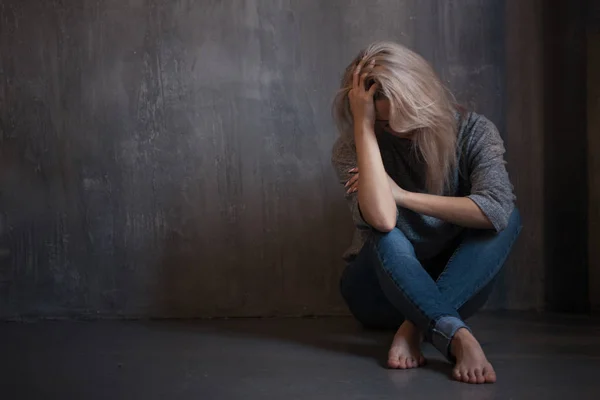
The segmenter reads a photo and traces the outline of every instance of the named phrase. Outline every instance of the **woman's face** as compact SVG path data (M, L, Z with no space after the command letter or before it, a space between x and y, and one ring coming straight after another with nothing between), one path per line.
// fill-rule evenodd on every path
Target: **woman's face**
M400 138L404 138L408 139L412 136L412 132L400 132L396 131L391 127L389 123L390 113L390 101L384 98L382 99L375 100L376 118L375 126L376 130L390 134Z

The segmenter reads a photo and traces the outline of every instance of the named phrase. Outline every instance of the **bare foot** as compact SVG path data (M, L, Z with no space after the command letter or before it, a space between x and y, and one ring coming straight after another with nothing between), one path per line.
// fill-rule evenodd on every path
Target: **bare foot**
M487 359L480 345L473 335L466 329L463 328L457 331L451 342L451 353L455 356L457 361L453 371L453 376L456 380L467 383L492 383L496 382L496 375L494 369Z
M420 345L422 340L422 336L418 329L409 321L405 321L400 327L395 335L388 354L388 367L396 369L407 369L419 367L425 364L425 359L420 350Z

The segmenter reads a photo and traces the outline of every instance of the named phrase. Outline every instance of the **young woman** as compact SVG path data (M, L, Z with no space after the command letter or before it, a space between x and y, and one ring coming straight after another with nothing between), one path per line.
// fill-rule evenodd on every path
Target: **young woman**
M453 378L470 383L496 382L495 372L465 321L485 303L495 278L505 261L521 229L520 215L514 206L513 190L505 167L503 142L494 124L482 116L459 108L424 58L395 43L375 43L360 53L345 71L340 91L334 102L334 112L340 133L333 149L332 161L340 181L345 186L346 196L356 227L353 244L344 256L348 263L341 280L342 294L353 315L367 327L398 328L389 351L388 364L391 368L413 368L425 364L420 347L422 340L430 342L454 364Z

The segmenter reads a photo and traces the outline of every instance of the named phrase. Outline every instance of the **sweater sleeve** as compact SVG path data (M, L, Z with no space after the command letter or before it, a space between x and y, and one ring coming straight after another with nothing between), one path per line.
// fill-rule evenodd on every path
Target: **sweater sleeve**
M356 151L351 142L343 137L339 137L333 146L332 157L331 161L339 182L343 187L353 174L348 171L358 166ZM371 227L364 219L361 213L358 201L358 192L347 194L344 187L345 198L349 206L354 223L359 229L370 229Z
M504 155L505 151L504 144L494 123L481 116L473 124L467 151L467 160L471 189L469 198L476 203L491 222L497 232L502 231L507 226L509 218L514 208L515 197L513 193L513 187L510 181L505 165Z

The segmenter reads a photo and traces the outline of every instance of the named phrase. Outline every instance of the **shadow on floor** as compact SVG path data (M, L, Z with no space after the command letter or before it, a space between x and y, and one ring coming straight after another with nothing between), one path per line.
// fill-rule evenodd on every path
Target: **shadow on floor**
M239 338L244 340L253 339L269 342L281 342L313 349L344 354L370 360L383 369L387 369L387 353L395 331L371 330L364 329L351 318L337 317L327 318L254 319L248 318L195 322L189 321L166 325L164 329L188 330L202 327L221 337ZM428 363L422 367L450 378L452 364L447 363L430 345L424 344L424 352Z

